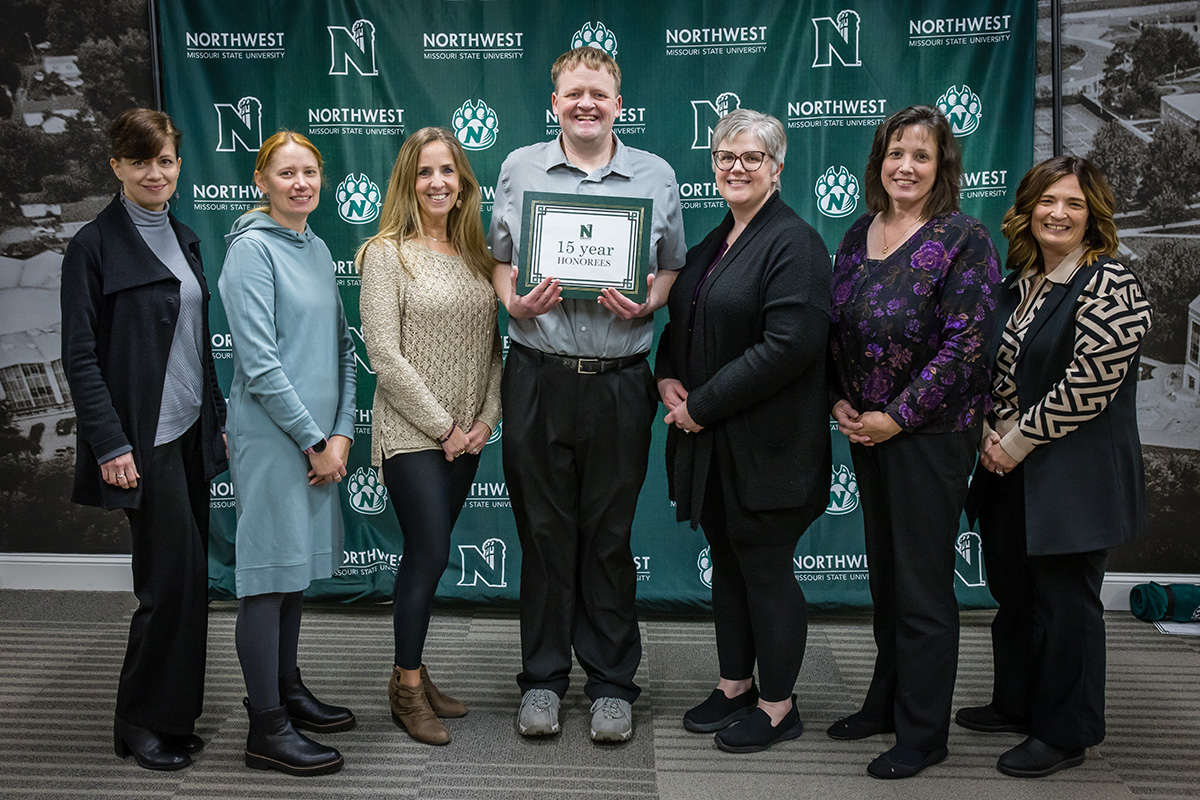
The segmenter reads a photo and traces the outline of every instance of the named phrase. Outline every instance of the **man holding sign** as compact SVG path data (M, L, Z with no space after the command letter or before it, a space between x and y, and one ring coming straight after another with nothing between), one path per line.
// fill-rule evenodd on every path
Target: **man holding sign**
M619 66L602 50L583 46L559 57L552 67L552 106L563 131L558 139L517 149L504 160L496 189L488 241L497 264L492 281L509 315L510 350L502 384L505 435L504 470L522 548L521 597L522 670L517 680L524 693L517 723L521 735L557 734L559 702L568 688L572 648L588 676L584 691L592 701L592 739L623 742L632 736L631 704L641 691L633 681L642 653L635 608L636 571L630 547L631 526L646 468L658 393L646 357L653 341L653 312L664 305L686 251L676 175L660 157L626 146L612 132L621 107Z

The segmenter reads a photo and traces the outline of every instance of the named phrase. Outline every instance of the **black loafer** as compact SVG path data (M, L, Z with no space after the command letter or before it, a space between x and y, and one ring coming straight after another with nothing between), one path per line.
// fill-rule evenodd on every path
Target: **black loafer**
M167 743L161 735L152 730L128 724L117 717L114 722L114 750L117 757L125 758L132 754L139 766L147 769L164 771L177 770L191 765L192 759L187 753Z
M779 742L797 738L803 734L803 725L798 713L793 694L791 711L774 727L767 712L756 706L750 714L742 721L716 733L714 739L718 748L725 752L740 753L760 752Z
M162 734L162 738L170 745L189 754L194 754L199 752L204 748L205 744L203 740L194 733L184 735Z
M1022 743L1002 754L998 759L997 768L1001 773L1015 777L1036 778L1049 776L1061 770L1079 766L1085 759L1085 748L1063 749L1049 744L1030 736Z
M861 710L832 724L826 732L829 737L838 740L855 740L883 733L891 733L895 731L894 722L889 720L876 720L865 716Z
M721 689L714 689L705 701L686 712L683 717L683 727L692 732L709 733L721 730L751 714L756 707L759 695L757 688L752 684L747 691L733 698L728 698Z
M981 706L960 708L955 716L955 721L959 726L972 730L989 733L1009 732L1030 735L1030 725L1028 720L1010 716L998 712L992 704Z
M867 772L873 777L881 779L900 779L915 776L926 768L944 760L948 754L947 748L943 747L930 751L920 751L897 745L880 755L868 765Z

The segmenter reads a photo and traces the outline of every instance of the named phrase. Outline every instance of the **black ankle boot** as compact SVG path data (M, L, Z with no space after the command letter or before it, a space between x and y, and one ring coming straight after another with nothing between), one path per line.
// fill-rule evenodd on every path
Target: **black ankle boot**
M295 776L314 776L337 772L345 763L337 749L326 747L309 739L295 730L289 718L286 706L281 706L258 713L250 708L248 700L243 700L248 712L250 725L245 752L245 766L258 769L272 769Z
M302 682L299 668L293 672L279 678L279 690L281 701L287 709L288 714L294 727L321 733L332 733L352 729L356 723L355 714L348 708L326 704L318 700Z
M132 754L139 766L147 769L167 771L181 769L190 765L193 761L187 753L165 740L163 736L152 730L128 724L119 718L114 719L114 751L117 756L124 758Z

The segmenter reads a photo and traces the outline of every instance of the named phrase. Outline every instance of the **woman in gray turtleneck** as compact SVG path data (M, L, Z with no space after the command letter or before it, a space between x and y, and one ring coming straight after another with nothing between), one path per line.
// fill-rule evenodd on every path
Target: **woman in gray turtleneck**
M207 321L208 290L201 263L198 237L169 213L168 201L174 194L181 164L177 153L181 135L167 115L145 108L121 113L110 130L113 169L123 191L73 239L64 257L61 288L63 361L79 421L73 501L126 512L131 528L134 591L138 598L118 689L113 741L117 756L133 754L140 767L161 770L185 768L204 743L192 731L202 708L207 622L207 557L209 481L227 467L223 432L226 405L216 378Z

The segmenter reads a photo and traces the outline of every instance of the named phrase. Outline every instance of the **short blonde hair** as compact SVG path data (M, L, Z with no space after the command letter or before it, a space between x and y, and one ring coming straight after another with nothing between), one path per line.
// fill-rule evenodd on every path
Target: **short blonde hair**
M256 177L266 169L276 152L283 146L289 143L294 143L308 149L314 156L316 160L322 189L325 185L325 181L323 157L318 149L312 141L300 133L285 129L281 129L266 139L260 147L255 162L255 173ZM255 208L250 211L269 211L270 205L269 196L264 197L266 205Z
M556 91L559 77L564 73L581 66L596 70L606 70L613 77L615 84L615 94L619 96L621 88L621 71L615 60L606 52L598 48L587 46L583 46L566 52L556 59L551 69L551 77Z

